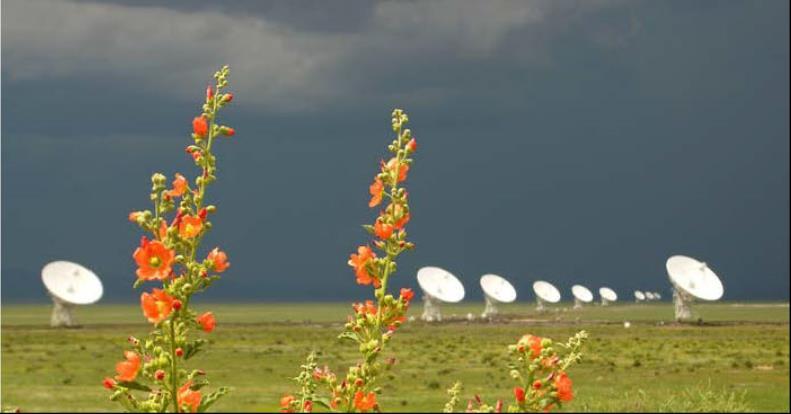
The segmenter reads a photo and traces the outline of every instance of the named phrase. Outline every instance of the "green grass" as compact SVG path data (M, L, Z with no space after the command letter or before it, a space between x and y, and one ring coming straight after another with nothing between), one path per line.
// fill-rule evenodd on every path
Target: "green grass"
M466 322L462 316L482 311L482 304L473 303L442 307L445 315L458 315L455 321L440 324L408 323L395 335L388 352L398 358L398 363L384 380L384 394L379 400L386 411L440 411L446 399L445 391L456 380L463 381L465 398L478 394L489 400L509 398L513 385L508 376L506 346L527 332L560 340L583 328L590 333L584 361L570 371L577 398L565 409L576 411L691 411L702 408L709 411L789 411L789 307L776 304L699 304L694 308L706 323L701 325L672 324L672 306L668 303L646 305L592 306L577 312L560 305L543 314L536 314L531 303L503 307L504 319L498 323ZM101 378L112 374L128 335L144 336L149 328L135 305L100 305L76 310L82 329L49 329L49 305L3 305L2 310L2 408L20 407L24 411L116 411L120 408L107 400L108 392L101 387ZM353 345L335 340L349 311L348 304L328 303L320 304L198 304L199 309L212 309L218 317L218 328L208 337L213 343L190 364L205 369L214 384L229 385L234 390L214 407L218 411L274 411L282 394L295 390L290 380L309 351L322 350L321 361L340 373L358 358ZM625 319L633 323L629 329L622 327ZM410 314L420 314L417 305Z

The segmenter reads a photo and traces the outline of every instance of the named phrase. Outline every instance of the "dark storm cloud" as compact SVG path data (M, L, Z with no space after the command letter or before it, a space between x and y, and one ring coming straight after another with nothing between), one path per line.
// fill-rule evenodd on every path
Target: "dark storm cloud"
M419 249L405 255L399 267L403 284L414 285L414 270L429 263L444 266L463 277L471 299L478 299L477 276L488 271L511 277L525 300L534 277L547 278L566 290L573 282L627 289L665 290L664 261L669 254L685 253L707 260L724 277L727 298L787 298L789 282L788 4L781 2L362 2L333 7L324 2L49 2L3 1L2 248L2 300L43 299L37 273L45 262L59 257L85 263L103 276L110 300L129 300L133 268L130 255L140 233L124 220L128 210L144 208L149 175L156 170L168 174L192 168L182 150L207 76L221 63L231 64L235 104L223 114L239 135L220 146L220 181L213 191L220 208L209 242L229 250L233 269L211 294L213 298L330 300L360 296L344 261L366 237L358 225L373 217L365 206L367 186L387 141L389 113L394 105L408 109L421 146L409 185L414 217L409 230Z

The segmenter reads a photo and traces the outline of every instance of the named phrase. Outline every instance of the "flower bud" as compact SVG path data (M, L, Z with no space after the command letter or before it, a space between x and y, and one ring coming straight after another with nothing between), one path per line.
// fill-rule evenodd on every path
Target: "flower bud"
M223 135L230 137L234 135L235 135L235 129L230 127L225 126L221 126L223 127L220 127L220 133Z
M165 372L162 370L160 369L155 372L154 376L157 381L162 381L165 377Z
M214 93L211 85L208 85L206 91L206 97L207 101L212 99L214 95Z
M116 381L111 378L107 377L105 379L104 377L103 384L104 388L109 389L111 389L110 390L114 388L116 384Z
M176 299L177 300L174 300L172 305L175 310L180 310L182 306L182 302L180 300Z
M415 139L413 138L407 143L406 147L410 153L415 152L417 148L417 144Z
M176 357L182 357L184 354L183 348L179 347L175 349L175 353Z
M230 103L233 99L233 94L231 93L225 93L223 97L223 101L226 103Z

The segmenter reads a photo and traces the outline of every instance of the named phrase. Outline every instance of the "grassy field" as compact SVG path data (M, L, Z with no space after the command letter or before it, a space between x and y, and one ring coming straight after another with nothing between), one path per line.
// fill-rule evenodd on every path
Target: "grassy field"
M789 307L784 304L759 303L745 304L698 304L695 308L706 324L672 324L672 304L666 303L645 305L593 306L575 312L566 304L539 315L530 303L501 307L504 319L495 323L465 321L464 315L482 311L482 303L443 307L444 314L457 319L439 324L409 323L396 334L389 350L399 360L379 399L385 411L440 411L446 399L445 391L456 379L464 382L464 396L479 394L487 399L509 398L513 385L507 376L507 347L526 332L561 340L583 328L590 333L584 361L570 371L577 397L565 410L569 411L689 411L701 406L711 410L789 411ZM24 411L116 411L120 408L107 400L108 392L101 387L101 378L113 374L114 363L120 359L127 335L144 336L148 328L137 307L129 305L100 305L77 310L82 329L49 329L49 305L3 305L2 310L2 408L20 407ZM349 311L349 304L327 303L323 304L226 304L198 305L199 309L212 309L218 317L218 327L209 337L213 344L190 365L206 369L213 383L232 386L232 393L214 407L218 411L275 411L281 394L295 390L290 380L309 351L322 349L321 361L340 373L358 357L352 345L335 340ZM417 305L409 313L417 316L421 309ZM631 321L630 329L624 328L623 321Z

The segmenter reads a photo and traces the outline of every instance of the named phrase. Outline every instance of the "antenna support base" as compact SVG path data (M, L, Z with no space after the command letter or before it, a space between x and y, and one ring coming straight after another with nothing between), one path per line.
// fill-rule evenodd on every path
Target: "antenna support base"
M536 311L541 312L547 311L546 310L546 309L543 302L540 298L536 298L537 304Z
M423 312L421 316L421 320L428 322L438 321L442 320L439 304L434 301L437 300L431 297L431 296L424 292L423 297L424 307Z
M74 306L59 299L52 295L53 304L54 304L51 316L50 327L72 327L76 325L72 312Z
M691 304L693 300L693 298L685 293L678 290L679 289L674 288L673 293L673 300L674 304L675 316L676 321L684 321L691 320L693 316L691 308Z
M485 297L485 307L484 311L481 316L484 318L490 318L498 314L498 310L496 306L496 302L488 295L484 295Z

